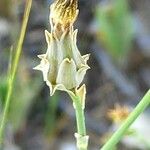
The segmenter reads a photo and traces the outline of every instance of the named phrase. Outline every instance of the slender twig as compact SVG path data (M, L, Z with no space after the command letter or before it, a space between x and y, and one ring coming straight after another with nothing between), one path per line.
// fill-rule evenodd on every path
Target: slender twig
M19 39L17 46L15 55L13 64L12 69L12 71L9 76L8 81L8 92L7 92L5 104L2 118L0 125L0 144L2 143L3 135L3 130L4 130L7 118L8 110L10 105L10 101L13 89L14 83L15 78L18 65L22 49L22 47L26 31L28 21L31 8L32 2L32 0L28 0L26 4L25 12L24 14L22 26L20 34Z
M150 90L149 90L139 103L133 111L121 126L112 136L108 141L101 149L102 150L109 150L113 148L121 139L126 132L133 123L139 116L150 104Z

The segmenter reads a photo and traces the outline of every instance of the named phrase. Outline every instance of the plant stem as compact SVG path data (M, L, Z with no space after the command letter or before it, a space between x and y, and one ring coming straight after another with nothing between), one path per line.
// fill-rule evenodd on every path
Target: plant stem
M78 150L87 150L88 145L88 141L89 137L86 135L86 131L85 120L84 109L82 108L81 99L78 95L76 98L74 98L72 97L74 104L76 118L77 128L77 133L75 133L75 134L77 145Z
M22 47L26 31L26 29L28 21L31 8L32 2L32 0L28 0L26 4L26 5L23 21L20 34L19 39L17 46L15 55L14 60L13 67L12 65L12 70L9 76L8 81L8 92L7 92L5 104L3 114L2 119L0 123L0 145L1 145L3 137L3 130L4 130L7 118L7 116L10 104L10 99L12 94L14 82L15 78L18 65L22 49Z
M149 90L142 99L133 111L121 126L112 136L108 141L101 149L102 150L109 150L113 148L121 139L125 133L132 124L145 109L149 106L150 102L150 90Z
M80 100L78 99L76 99L75 104L75 111L76 115L77 129L78 134L82 135L83 136L87 135L86 134L85 119L84 113L84 109L82 109L82 107L80 103Z

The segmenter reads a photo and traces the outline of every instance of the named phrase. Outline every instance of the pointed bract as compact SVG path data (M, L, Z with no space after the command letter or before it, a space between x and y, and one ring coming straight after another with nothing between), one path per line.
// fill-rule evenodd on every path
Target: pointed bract
M68 89L74 89L72 88L76 87L76 81L75 77L76 71L76 66L73 60L71 59L70 61L67 57L66 59L64 59L60 65L58 72L57 78L56 81L57 84L62 84Z
M81 102L82 106L82 109L85 109L85 105L86 91L86 87L84 83L80 88L76 89L76 95L80 97Z

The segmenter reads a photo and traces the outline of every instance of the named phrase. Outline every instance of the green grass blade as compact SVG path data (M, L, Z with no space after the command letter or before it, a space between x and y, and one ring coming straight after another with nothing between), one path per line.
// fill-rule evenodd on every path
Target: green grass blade
M121 126L112 136L107 142L101 149L102 150L109 150L113 148L121 139L128 129L139 116L150 104L150 89L143 98L136 107L133 111Z
M8 111L10 103L11 95L12 95L13 87L14 82L17 69L21 53L22 49L22 47L26 31L28 21L31 8L32 2L32 0L28 0L26 4L25 12L24 14L23 21L20 34L19 39L17 46L15 55L13 64L12 69L12 71L9 76L8 83L8 92L7 92L5 104L2 118L0 124L0 146L2 143L3 137L3 133L5 126L7 118Z

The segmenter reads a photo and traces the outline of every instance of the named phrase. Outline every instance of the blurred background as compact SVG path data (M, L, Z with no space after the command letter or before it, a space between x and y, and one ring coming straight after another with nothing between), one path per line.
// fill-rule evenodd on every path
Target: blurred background
M79 0L79 7L80 11L78 19L75 24L75 28L79 28L78 41L78 46L82 55L88 53L92 54L88 63L91 68L87 73L84 82L87 86L86 113L86 119L87 131L90 137L89 150L98 150L104 143L112 132L118 127L113 120L108 117L108 111L114 109L116 104L121 107L126 107L130 110L132 110L150 87L150 0ZM44 29L50 30L49 19L49 7L53 0L33 0L33 3L30 16L20 61L10 106L7 125L5 132L5 140L3 150L76 150L75 139L73 135L76 131L76 125L74 112L71 102L66 94L62 92L58 92L52 97L49 96L49 90L43 81L41 72L35 71L32 68L39 64L38 54L42 54L46 52L47 46L44 35ZM11 49L16 45L20 31L25 4L26 0L0 0L0 119L4 106L6 93L8 88L7 83L7 76L11 63L12 54ZM150 142L146 140L150 139L150 129L149 125L150 121L150 110L147 110L134 124L132 128L138 132L139 137L132 134L126 135L116 148L118 150L150 150Z

